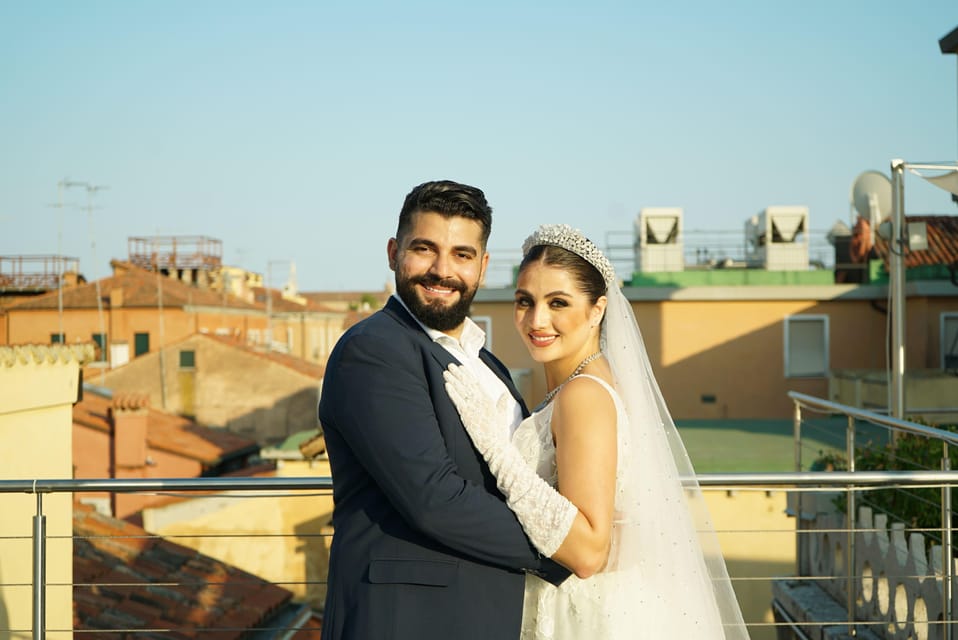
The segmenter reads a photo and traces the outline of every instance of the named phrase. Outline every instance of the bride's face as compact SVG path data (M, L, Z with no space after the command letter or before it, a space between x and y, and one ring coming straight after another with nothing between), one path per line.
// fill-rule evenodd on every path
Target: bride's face
M594 305L580 288L567 270L537 262L527 266L519 275L515 294L514 321L517 330L534 360L541 363L557 361L568 361L575 364L598 349L599 324L607 299L602 296Z

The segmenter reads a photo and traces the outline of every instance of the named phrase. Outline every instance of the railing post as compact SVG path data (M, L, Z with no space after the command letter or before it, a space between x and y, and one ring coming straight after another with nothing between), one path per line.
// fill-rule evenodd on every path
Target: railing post
M36 514L33 518L33 582L32 586L33 594L33 612L32 635L33 640L43 640L45 636L45 581L46 555L45 551L46 519L43 513L42 498L42 493L36 492L37 501Z
M802 459L801 450L801 433L802 411L801 406L798 401L794 401L793 424L794 452L795 472L801 472Z
M796 508L796 543L795 556L799 575L806 575L804 571L804 562L802 548L803 543L801 533L803 529L803 502L804 492L800 488L796 492L796 498L795 502ZM794 404L793 423L794 453L795 470L797 473L801 472L801 433L802 411L800 403L796 400L793 400Z
M849 626L848 632L851 637L857 636L856 626L855 597L856 584L855 579L855 534L854 529L856 505L854 485L849 485L846 490L846 525L847 537L846 584L847 606ZM849 472L855 472L855 418L848 415L846 434L846 453Z
M953 638L952 626L953 622L953 590L954 564L952 534L952 518L951 485L943 482L942 489L942 538L943 582L942 586L943 596L944 639L949 640ZM949 444L943 440L943 454L941 464L943 472L950 470Z

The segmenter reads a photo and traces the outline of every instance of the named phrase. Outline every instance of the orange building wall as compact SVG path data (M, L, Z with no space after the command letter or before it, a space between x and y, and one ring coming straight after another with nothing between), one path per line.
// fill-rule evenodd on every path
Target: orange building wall
M95 479L116 477L112 465L111 438L109 433L74 423L73 434L73 457L74 477L81 479ZM202 473L202 465L197 461L164 451L147 447L147 457L151 462L135 470L127 469L122 478L180 478L199 477ZM113 495L113 516L120 518L124 518L146 507L157 503L162 498L150 494L118 493ZM111 498L110 494L103 492L85 492L74 494L77 502L90 498Z
M73 465L75 478L112 478L111 472L110 435L102 431L74 424L73 433Z
M8 311L9 333L10 344L50 344L52 335L60 331L60 318L57 310L23 310L21 311ZM65 310L62 317L62 326L67 344L92 342L92 333L100 333L97 309L87 310ZM104 314L104 326L107 326L106 318Z
M785 318L794 315L824 315L828 317L829 339L829 363L831 367L876 367L884 360L873 357L871 343L876 338L880 339L885 317L861 302L849 303L763 300L759 301L713 301L641 303L640 323L647 336L647 345L660 386L674 416L678 418L786 418L792 415L792 403L786 395L789 390L826 398L828 387L827 378L785 378Z
M106 332L111 345L126 343L130 359L135 358L135 334L149 333L149 352L156 352L160 345L161 323L164 344L170 345L196 333L224 335L237 339L243 344L264 343L268 324L265 312L253 310L241 311L211 307L166 307L161 316L157 308L113 306L104 303L102 329L97 309L64 309L63 328L67 344L92 342L94 333ZM289 353L313 362L325 363L333 346L343 333L344 313L303 312L275 315L272 320L274 342L289 345ZM60 331L59 311L53 310L13 310L8 314L0 314L0 344L49 344L52 336ZM97 373L95 365L84 371L88 380Z
M202 330L213 334L218 330L245 340L250 327L263 331L267 325L265 314L256 311L244 312L203 309L186 311L182 308L172 307L164 310L162 314L163 343L170 344ZM156 308L124 307L111 307L106 303L103 310L103 329L107 332L110 343L125 342L129 345L130 359L134 357L135 333L148 333L150 337L150 353L159 349L161 316ZM55 310L11 310L4 316L7 326L2 336L11 344L50 344L51 335L58 333L60 325L59 312ZM93 334L101 332L100 313L95 309L65 309L63 315L63 330L67 344L91 342Z
M939 368L941 364L941 314L946 313L958 313L958 300L944 298L924 298L917 300L909 299L906 307L908 311L906 322L908 352L906 356L906 366L920 368Z
M885 302L839 298L830 300L674 300L634 301L632 305L662 391L674 417L689 419L746 418L790 418L793 405L786 393L792 390L819 397L828 398L828 378L785 378L785 318L795 314L828 316L829 366L833 369L880 369L886 366L886 346L889 342ZM955 298L908 298L906 330L906 360L910 369L938 368L940 313L956 309ZM533 362L512 326L512 301L480 301L473 305L473 315L493 318L493 351L512 369L529 369L532 374L531 391L526 399L531 407L545 395L545 380L540 366Z

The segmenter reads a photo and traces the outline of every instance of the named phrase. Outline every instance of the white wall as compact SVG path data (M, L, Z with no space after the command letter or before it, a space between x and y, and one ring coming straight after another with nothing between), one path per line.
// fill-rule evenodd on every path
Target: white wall
M0 479L72 479L72 405L77 400L81 360L92 359L92 347L83 348L34 346L0 347ZM33 600L32 595L33 565L31 536L38 498L31 494L0 493L0 640L31 637ZM46 521L47 543L46 583L65 586L49 586L46 592L46 638L72 638L72 538L72 499L70 494L44 494L42 501Z

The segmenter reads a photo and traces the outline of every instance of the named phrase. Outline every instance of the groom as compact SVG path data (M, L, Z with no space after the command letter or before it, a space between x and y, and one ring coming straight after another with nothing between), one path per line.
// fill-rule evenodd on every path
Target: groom
M338 342L328 361L319 408L333 479L335 508L323 629L323 640L377 639L517 639L522 613L524 571L536 573L557 584L570 573L535 551L497 489L495 480L472 444L444 388L442 372L454 361L473 371L493 400L506 395L514 428L527 412L503 364L483 348L484 333L467 315L488 263L486 244L491 228L491 209L480 189L448 180L417 185L405 198L396 234L387 244L388 265L395 272L396 292L383 309L350 329Z

